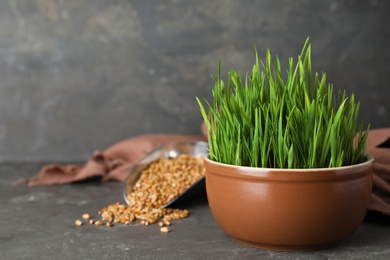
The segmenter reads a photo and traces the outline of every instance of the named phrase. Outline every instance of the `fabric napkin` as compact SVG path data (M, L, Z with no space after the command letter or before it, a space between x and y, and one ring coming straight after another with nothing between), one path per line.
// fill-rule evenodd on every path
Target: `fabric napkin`
M18 180L13 184L26 183L30 186L47 185L58 185L71 183L98 177L100 177L105 181L109 180L120 181L124 181L128 173L132 166L153 150L162 145L169 142L190 140L197 141L206 141L206 137L201 136L158 134L152 134L148 135L141 135L116 143L104 151L95 151L85 164L71 164L67 165L55 164L45 165L38 174L30 178L23 178Z
M374 129L369 132L367 139L367 154L373 156L374 160L373 183L373 187L371 201L369 208L369 210L376 211L380 212L386 215L390 215L390 128L381 128L379 129Z
M52 164L44 166L38 174L30 178L25 178L17 180L15 184L26 182L29 186L46 185L54 185L71 183L98 177L104 180L124 181L124 180L132 166L153 150L162 145L174 141L195 140L207 141L207 129L203 123L202 128L202 136L178 135L162 134L140 135L114 144L103 152L99 151L94 152L85 164L80 164L76 165L72 164L68 165ZM382 213L386 215L390 215L390 128L372 129L367 136L367 153L374 157L373 188L371 202L368 210Z

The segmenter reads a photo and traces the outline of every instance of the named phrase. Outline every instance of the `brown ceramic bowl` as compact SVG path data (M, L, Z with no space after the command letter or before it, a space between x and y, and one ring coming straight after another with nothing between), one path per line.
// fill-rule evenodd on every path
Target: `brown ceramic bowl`
M217 163L205 157L206 181L206 187L207 195L212 214L223 231L240 242L252 246L268 249L297 251L319 249L332 246L353 233L363 222L370 200L372 185L372 174L373 159L358 165L335 168L313 169L275 169L244 167Z

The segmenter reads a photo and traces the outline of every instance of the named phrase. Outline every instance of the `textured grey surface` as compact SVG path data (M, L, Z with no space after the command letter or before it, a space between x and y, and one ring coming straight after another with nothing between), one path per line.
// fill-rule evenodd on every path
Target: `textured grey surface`
M194 96L210 98L213 82L209 74L216 72L218 58L222 58L223 72L232 66L246 72L254 63L253 50L254 43L262 56L268 47L284 61L298 54L306 37L312 38L314 66L316 70L327 72L329 81L337 88L355 92L358 99L362 100L361 116L375 127L389 126L390 68L390 0L327 0L316 2L304 0L249 1L219 0L184 1L180 0L162 1L122 0L113 1L59 0L0 0L0 161L70 161L87 159L95 149L101 150L117 141L137 134L159 132L190 134L200 134L201 117Z
M335 247L323 250L304 252L284 252L263 250L242 245L223 233L214 220L210 211L205 197L199 196L175 206L188 209L190 213L189 218L174 222L171 226L172 232L165 234L160 232L157 225L145 226L137 224L128 226L119 225L109 228L105 226L98 227L87 224L80 227L74 226L74 220L84 213L89 213L98 218L97 212L102 208L117 201L122 201L122 185L118 183L99 183L93 182L51 187L29 187L22 185L13 187L11 184L17 177L29 177L43 165L36 163L25 163L21 164L0 164L0 260L29 259L175 259L325 259L390 259L390 218L379 215L370 215L359 229L351 236Z

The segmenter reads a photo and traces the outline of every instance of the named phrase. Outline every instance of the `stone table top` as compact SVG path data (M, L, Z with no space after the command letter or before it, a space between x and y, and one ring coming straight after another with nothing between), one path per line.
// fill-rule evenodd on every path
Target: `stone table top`
M24 184L13 186L12 182L21 177L29 177L37 173L43 163L2 163L0 167L0 259L390 259L390 218L379 214L369 213L361 227L351 236L334 247L322 250L303 252L287 252L263 250L240 244L223 232L214 220L207 203L207 197L201 195L176 206L188 209L191 215L186 219L173 222L170 233L161 233L157 224L145 226L137 223L130 225L117 224L112 227L88 225L75 226L74 221L81 218L81 214L88 213L97 219L99 210L118 201L124 203L121 183L92 181L69 185L44 187L29 187Z

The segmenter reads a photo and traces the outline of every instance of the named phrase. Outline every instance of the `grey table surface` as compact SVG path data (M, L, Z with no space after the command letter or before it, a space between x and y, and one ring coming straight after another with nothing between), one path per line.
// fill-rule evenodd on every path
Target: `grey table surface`
M0 167L0 259L390 259L390 217L370 213L360 228L351 236L334 247L322 250L303 252L285 252L264 250L250 247L240 244L228 236L218 227L209 209L206 196L200 195L175 206L182 208L187 208L191 215L186 219L173 222L170 233L161 233L157 225L146 226L138 224L127 226L118 224L112 227L98 227L87 224L80 227L75 226L74 221L84 213L90 213L97 219L99 209L118 201L124 202L122 196L122 184L113 182L103 183L99 181L60 186L42 187L29 187L23 184L16 186L11 185L18 177L28 177L36 174L43 164L39 163L2 163Z

